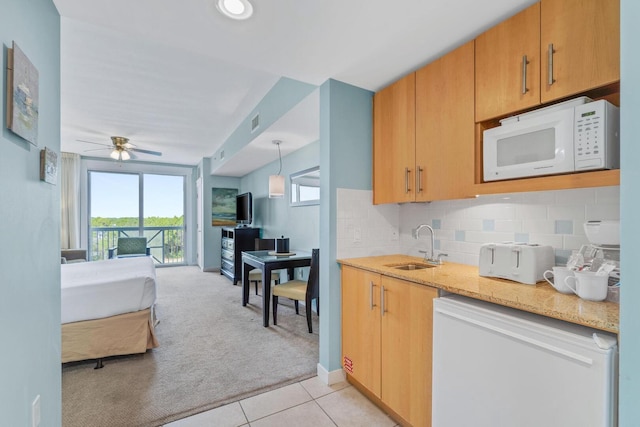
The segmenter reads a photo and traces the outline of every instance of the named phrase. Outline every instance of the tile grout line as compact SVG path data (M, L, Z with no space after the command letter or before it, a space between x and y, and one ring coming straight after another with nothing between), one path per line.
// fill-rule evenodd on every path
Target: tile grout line
M238 402L246 418L248 422L242 425L249 424L250 427L252 422L255 422L286 411L306 404L310 402L314 402L316 404L335 426L339 427L338 426L335 421L331 418L317 401L317 399L312 396L302 384L302 381L298 382L298 383L307 394L310 398L310 400L301 403L281 410L265 416L249 421L247 416L242 405L239 400ZM318 397L318 399L329 395L336 392L344 389L337 390L331 390L330 392Z

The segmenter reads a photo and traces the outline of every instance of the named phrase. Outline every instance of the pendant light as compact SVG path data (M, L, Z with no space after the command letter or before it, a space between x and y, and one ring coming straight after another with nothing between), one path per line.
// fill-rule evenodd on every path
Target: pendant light
M284 176L279 175L282 169L282 164L280 148L281 140L275 140L271 142L278 146L278 154L280 167L277 175L273 175L269 176L269 198L284 198L284 187L285 189Z

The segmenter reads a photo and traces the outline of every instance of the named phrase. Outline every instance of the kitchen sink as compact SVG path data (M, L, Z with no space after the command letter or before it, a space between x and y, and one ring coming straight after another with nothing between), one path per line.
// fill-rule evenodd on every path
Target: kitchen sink
M422 263L408 263L404 264L389 264L385 266L400 270L418 270L430 268L435 267L435 265L426 264Z

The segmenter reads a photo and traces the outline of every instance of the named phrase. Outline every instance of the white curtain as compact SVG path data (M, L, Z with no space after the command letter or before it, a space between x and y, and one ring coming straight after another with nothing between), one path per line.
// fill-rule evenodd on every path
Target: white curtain
M78 154L63 152L61 162L61 249L73 249L80 248L80 186L81 166L80 155Z

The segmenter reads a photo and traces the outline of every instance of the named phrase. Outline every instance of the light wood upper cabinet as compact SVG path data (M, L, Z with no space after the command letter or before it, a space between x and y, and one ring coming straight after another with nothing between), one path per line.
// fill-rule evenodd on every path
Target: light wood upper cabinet
M544 103L617 82L620 78L620 0L541 0L541 75L543 81L541 99Z
M377 204L414 201L415 194L415 73L411 73L398 81L374 94L373 165L373 203Z
M472 189L474 182L474 140L475 136L474 117L474 43L471 41L422 68L416 72L416 194L415 201L428 201L471 197L475 194Z
M523 110L540 104L540 2L530 7L490 29L476 38L476 47L475 71L476 115L475 120L479 122L502 115L508 112Z
M432 340L433 299L437 297L437 289L382 275L383 302L382 327L381 333L382 343L382 401L413 426L431 426L432 374Z
M569 97L617 82L620 78L620 0L543 0L490 29L476 38L476 121L480 122L516 113L543 104Z
M343 266L341 279L342 291L342 350L344 370L380 399L381 396L381 373L380 308L380 285L381 275L347 266Z

